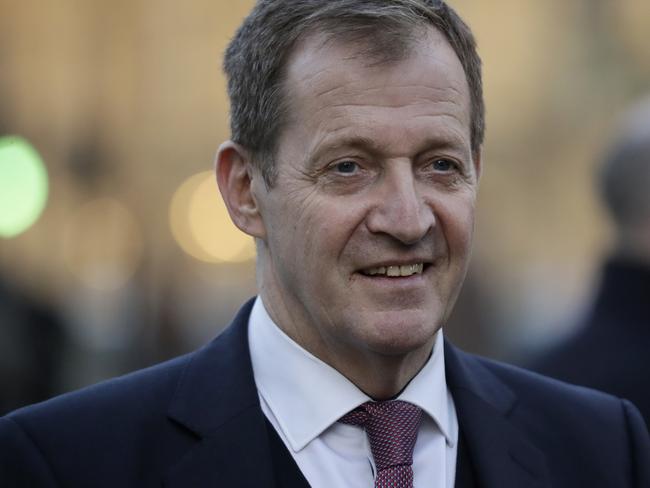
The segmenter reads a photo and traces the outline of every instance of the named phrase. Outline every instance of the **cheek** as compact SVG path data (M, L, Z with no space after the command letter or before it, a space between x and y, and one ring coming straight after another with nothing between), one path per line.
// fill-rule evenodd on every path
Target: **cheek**
M450 202L450 204L438 212L438 217L452 255L462 256L467 254L472 244L473 233L474 229L474 200L467 198Z
M335 249L342 249L363 221L364 211L362 206L358 201L342 198L334 199L329 197L316 200L298 216L302 232L306 232L307 238L317 247Z
M270 233L274 242L273 246L277 257L281 257L285 271L297 281L305 282L304 276L315 276L324 268L330 254L327 250L331 245L336 226L332 223L325 208L312 198L304 199L288 199L283 205L279 206L273 216L273 223Z

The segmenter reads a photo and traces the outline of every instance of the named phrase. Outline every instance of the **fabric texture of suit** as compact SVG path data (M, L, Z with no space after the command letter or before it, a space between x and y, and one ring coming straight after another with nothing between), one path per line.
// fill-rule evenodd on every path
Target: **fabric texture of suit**
M602 281L593 306L574 335L545 354L531 367L541 373L568 382L604 391L629 400L638 408L650 427L650 267L620 259L612 259L605 266Z
M244 306L228 329L204 348L166 363L16 411L0 420L0 487L169 487L299 487L301 482L286 478L291 469L279 466L277 446L269 434L268 425L259 405L248 349L247 324L252 302ZM638 411L626 401L586 389L571 386L511 367L469 355L446 343L445 354L447 377L476 481L483 488L503 488L650 487L650 440Z

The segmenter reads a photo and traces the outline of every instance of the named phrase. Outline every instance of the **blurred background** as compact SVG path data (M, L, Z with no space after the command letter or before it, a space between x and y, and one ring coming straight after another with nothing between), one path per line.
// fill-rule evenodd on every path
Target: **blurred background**
M225 214L211 170L216 147L229 136L227 99L220 64L224 47L253 3L249 0L111 0L0 0L0 363L0 412L168 358L199 346L221 331L244 300L255 294L253 243L235 230ZM650 2L643 0L495 0L488 2L451 0L476 33L483 61L488 125L473 264L455 314L445 333L468 350L518 363L567 334L592 299L600 263L612 244L612 230L594 192L595 171L619 114L650 88Z

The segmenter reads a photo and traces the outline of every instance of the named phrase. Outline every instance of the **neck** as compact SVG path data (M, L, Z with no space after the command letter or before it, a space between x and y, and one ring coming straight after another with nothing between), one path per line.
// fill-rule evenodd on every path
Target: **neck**
M375 400L387 400L395 398L401 393L427 362L433 348L433 342L430 348L402 355L387 356L374 353L370 353L364 357L357 356L355 361L344 360L341 364L337 364L337 358L331 358L331 362L321 358L344 375L362 391Z

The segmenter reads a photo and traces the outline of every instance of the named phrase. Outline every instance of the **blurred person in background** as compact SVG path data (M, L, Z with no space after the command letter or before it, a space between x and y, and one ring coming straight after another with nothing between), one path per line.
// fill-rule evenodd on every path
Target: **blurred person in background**
M594 388L631 400L645 417L646 423L650 424L650 97L629 110L620 125L617 138L606 152L599 174L598 185L599 193L612 218L616 234L615 250L603 266L600 286L593 305L572 336L545 353L532 367L539 372L569 382Z
M464 487L502 488L647 487L650 483L650 440L639 413L630 403L599 392L578 388L465 353L443 339L442 331L464 280L470 255L484 131L484 114L480 62L472 32L445 2L430 0L259 0L226 51L225 70L229 79L232 139L222 144L217 155L217 182L234 224L256 239L259 296L244 305L226 332L201 349L175 360L11 413L0 420L0 484L4 486L209 487Z

